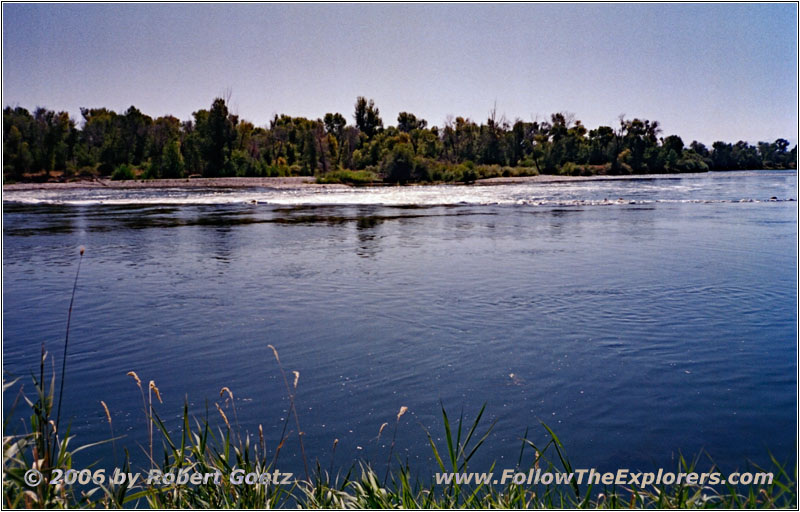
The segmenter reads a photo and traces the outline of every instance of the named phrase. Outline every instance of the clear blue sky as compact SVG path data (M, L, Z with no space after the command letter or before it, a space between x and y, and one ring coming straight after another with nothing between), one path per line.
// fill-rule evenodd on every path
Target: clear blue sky
M665 135L677 133L686 141L759 141L785 137L796 143L798 127L797 10L796 4L372 4L236 4L3 4L3 105L67 110L77 119L82 106L105 106L121 112L132 104L151 116L167 114L188 120L193 111L208 107L213 99L230 89L232 109L245 119L264 126L276 112L316 118L327 112L341 111L352 123L353 104L358 94L374 99L386 124L395 124L398 111L410 111L440 127L449 113L484 121L493 104L511 120L541 118L558 111L571 111L590 128L603 124L616 125L618 114L660 120Z

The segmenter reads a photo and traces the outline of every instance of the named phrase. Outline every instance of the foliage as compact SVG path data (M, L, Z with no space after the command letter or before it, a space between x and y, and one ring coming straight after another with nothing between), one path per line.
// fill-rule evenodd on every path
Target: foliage
M710 149L695 140L687 146L679 135L662 136L659 121L620 117L618 127L604 126L589 130L570 112L553 113L549 119L528 122L517 119L512 123L492 110L483 125L464 117L449 117L442 127L432 126L409 111L398 114L396 126L385 127L375 100L358 97L354 107L354 126L340 113L326 113L321 120L277 114L266 127L257 127L230 112L225 98L216 98L209 108L194 112L191 120L182 122L173 116L151 118L132 106L120 114L106 108L82 108L80 128L65 112L6 107L3 112L4 181L48 180L79 175L82 169L92 169L107 177L124 164L147 170L146 175L152 178L175 178L195 174L206 176L257 176L324 175L342 170L362 170L375 167L388 183L457 181L468 182L486 177L529 175L534 173L574 175L694 172L746 169L794 169L797 162L797 148L784 139L756 144L715 142Z
M135 179L135 176L132 167L128 164L120 164L114 171L111 176L111 180L130 180Z
M354 118L356 123L356 127L368 138L372 138L379 131L383 129L383 123L380 117L379 109L375 106L374 101L370 99L369 101L363 97L358 97L355 106L355 111Z
M385 181L396 183L406 183L412 180L415 169L415 158L413 148L409 143L400 143L395 144L389 155L383 162L382 171Z

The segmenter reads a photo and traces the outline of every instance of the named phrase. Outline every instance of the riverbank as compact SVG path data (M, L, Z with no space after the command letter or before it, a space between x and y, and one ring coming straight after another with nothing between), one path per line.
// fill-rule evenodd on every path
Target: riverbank
M3 191L56 190L87 189L101 188L118 189L149 189L172 188L190 189L195 188L270 188L279 189L312 188L326 189L337 188L349 188L345 184L318 184L314 177L243 177L221 178L194 178L172 179L138 180L115 180L100 178L67 182L16 183L3 185Z
M4 184L3 191L61 190L84 189L159 189L176 188L180 189L231 188L241 189L246 188L295 189L343 189L354 188L350 185L337 183L320 184L313 176L301 177L247 177L160 179L152 180L114 180L101 178L66 182L35 182ZM496 177L476 180L472 185L483 186L518 184L578 182L588 181L673 179L707 173L695 173L691 174L665 174L572 176L546 175L511 177ZM426 186L426 184L414 184L410 186ZM375 186L386 186L381 183L376 183Z

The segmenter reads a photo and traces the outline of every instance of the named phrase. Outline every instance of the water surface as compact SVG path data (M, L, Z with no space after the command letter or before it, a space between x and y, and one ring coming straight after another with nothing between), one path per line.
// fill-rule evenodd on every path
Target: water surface
M488 187L440 186L340 190L84 190L3 193L3 371L6 379L18 375L28 385L43 341L59 367L66 315L80 245L87 246L73 313L64 411L82 441L109 437L100 400L110 405L116 432L132 447L147 444L141 398L127 371L135 370L144 381L155 380L165 400L158 411L175 428L185 397L193 413L219 422L220 389L225 385L235 393L235 419L250 433L263 424L269 447L277 445L288 407L283 381L267 344L276 345L287 371L300 371L297 403L309 453L327 464L333 439L340 439L335 456L344 466L359 457L385 464L390 436L375 440L382 422L392 422L400 406L410 407L399 426L396 451L423 471L433 467L423 427L440 436L440 401L451 413L471 416L486 402L488 423L497 419L497 427L473 466L476 470L515 465L525 428L536 442L545 439L540 420L557 431L576 467L649 469L674 464L676 454L706 451L725 468L743 467L747 460L765 462L767 450L787 458L796 443L797 173L796 172L713 173L646 180L504 185ZM297 467L295 438L285 447L285 466ZM108 446L94 455L113 457ZM5 395L7 414L14 391Z

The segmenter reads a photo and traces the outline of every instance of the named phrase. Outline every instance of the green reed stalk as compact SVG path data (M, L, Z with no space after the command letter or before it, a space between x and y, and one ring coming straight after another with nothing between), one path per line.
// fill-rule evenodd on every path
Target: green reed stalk
M59 432L61 408L63 396L65 378L67 354L71 317L76 289L82 261L85 249L81 245L80 250L80 256L72 291L68 314L63 355L58 404L56 422L56 431Z

